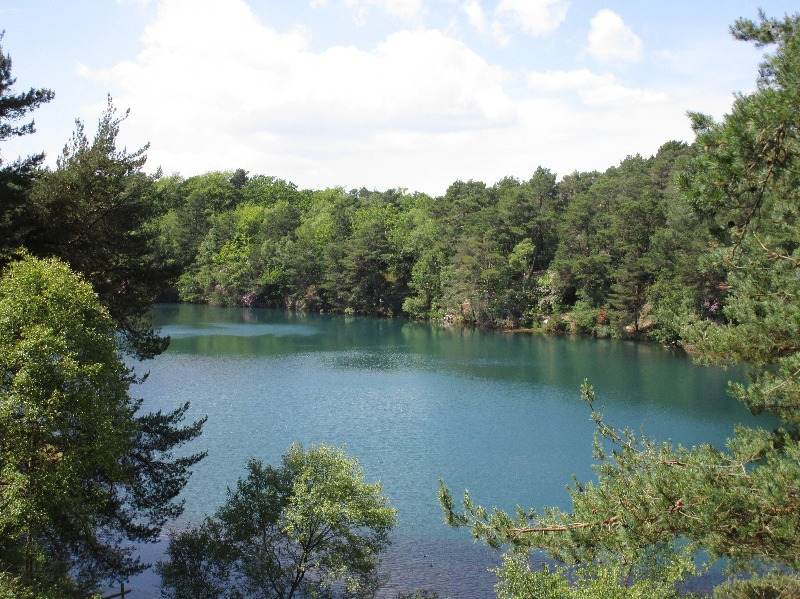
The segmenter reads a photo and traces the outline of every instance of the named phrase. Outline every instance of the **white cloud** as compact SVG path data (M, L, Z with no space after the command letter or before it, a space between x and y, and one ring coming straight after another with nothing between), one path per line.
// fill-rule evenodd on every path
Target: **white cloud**
M526 178L540 163L562 173L578 169L604 168L632 152L651 153L664 141L677 136L689 139L691 135L684 113L686 108L707 109L695 96L669 100L658 92L625 85L614 77L585 70L530 72L526 89L514 84L520 76L495 65L446 32L423 29L393 32L373 47L335 46L317 49L303 30L278 30L258 18L243 0L160 0L154 19L145 30L139 55L105 69L83 69L83 76L99 81L112 93L118 106L133 109L121 133L129 148L151 141L149 166L190 175L207 170L237 168L284 177L308 188L335 185L384 188L401 186L440 194L456 178L492 181L509 174Z
M668 101L668 96L662 92L623 85L613 74L598 74L586 69L566 71L541 71L529 73L528 78L529 87L536 92L554 93L566 91L571 91L576 93L584 104L593 105L615 104L620 105L632 103L643 104L662 103Z
M509 44L511 39L506 30L504 26L498 21L493 21L491 29L491 34L496 43L501 46L505 46Z
M463 8L471 25L481 33L485 33L488 28L484 11L482 6L479 0L469 0L463 4Z
M343 4L352 11L354 20L358 24L362 25L365 24L370 8L376 7L393 16L405 19L411 19L421 15L423 8L423 0L342 0ZM312 8L316 9L328 6L330 0L310 0L309 4Z
M385 10L394 15L409 18L417 16L421 13L423 6L422 0L379 0L377 3L383 6Z
M500 0L496 10L498 15L506 15L512 24L533 36L541 36L551 32L559 27L566 17L569 5L568 0Z
M364 22L370 7L376 7L393 16L405 19L410 19L420 16L423 6L423 0L344 0L344 4L348 7L353 10L354 17L359 24Z
M500 46L506 46L510 41L510 37L502 23L496 19L489 24L484 10L480 0L467 0L463 5L463 9L471 25L480 33L484 35L488 35Z
M602 9L592 18L587 47L590 54L597 59L606 62L614 61L635 62L641 59L643 45L641 39L627 26L619 15L608 9Z
M141 9L145 9L151 4L152 0L115 0L116 4L122 6L130 5L135 6Z

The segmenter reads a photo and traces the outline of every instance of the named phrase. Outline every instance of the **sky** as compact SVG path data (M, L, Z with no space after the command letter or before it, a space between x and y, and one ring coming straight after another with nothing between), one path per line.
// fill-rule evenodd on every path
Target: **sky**
M3 159L44 150L52 165L80 118L91 132L109 93L118 108L131 110L119 137L130 150L150 142L147 170L191 176L205 171L241 169L287 179L305 188L341 187L396 188L439 194L457 179L492 182L509 175L526 180L540 164L562 175L578 170L604 169L631 154L651 155L668 139L693 140L686 111L699 111L721 117L729 110L735 93L752 92L762 50L732 39L727 28L739 16L755 17L760 6L772 17L796 11L795 2L780 0L671 0L125 0L1 0L0 15L4 51L11 55L19 91L30 86L53 88L56 100L35 112L37 134L5 143L0 149Z

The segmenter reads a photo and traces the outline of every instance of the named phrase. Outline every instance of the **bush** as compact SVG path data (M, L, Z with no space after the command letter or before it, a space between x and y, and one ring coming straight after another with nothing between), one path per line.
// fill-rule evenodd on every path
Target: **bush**
M407 297L403 302L401 310L412 318L421 319L428 317L427 308L427 302L423 297L415 295Z
M568 324L564 319L562 313L555 313L543 322L543 331L548 334L563 334L567 332Z
M573 307L570 314L573 324L573 332L582 335L594 334L598 319L598 309L594 307L591 303L585 300L578 300Z
M495 589L498 599L678 599L679 594L675 586L692 567L686 562L677 559L647 576L641 577L629 584L623 567L614 564L585 566L568 571L564 568L544 566L539 569L533 569L525 554L512 553L505 556L501 567L497 569L498 579Z

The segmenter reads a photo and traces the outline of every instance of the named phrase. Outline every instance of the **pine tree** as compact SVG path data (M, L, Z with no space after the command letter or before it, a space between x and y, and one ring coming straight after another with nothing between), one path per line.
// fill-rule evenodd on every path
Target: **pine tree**
M0 153L0 264L8 259L9 252L19 245L21 236L30 226L25 202L26 194L38 169L45 157L42 153L20 158L11 162ZM12 61L9 54L4 53L2 43L3 33L0 33L0 143L12 138L35 133L34 120L18 123L35 109L53 99L54 93L48 89L31 89L17 94L11 91L17 81L12 74Z
M132 152L117 148L119 129L127 114L118 115L110 97L107 107L100 118L95 136L90 140L79 120L72 138L58 158L56 168L42 173L28 194L28 208L33 214L33 226L22 240L27 251L42 257L57 256L88 279L115 320L128 349L140 358L149 358L164 351L169 340L158 335L150 324L150 308L160 293L177 274L177 269L161 254L151 222L156 215L155 180L158 176L144 173L147 146Z
M496 547L507 545L513 550L500 574L499 589L535 589L538 597L565 596L548 592L562 583L563 572L536 573L520 561L529 551L543 550L558 561L578 566L580 584L588 590L610 572L624 579L668 586L651 596L668 596L676 579L692 571L692 556L702 548L712 560L726 557L733 572L757 574L752 581L735 581L719 591L720 596L787 596L799 585L795 574L800 568L800 125L800 14L775 21L762 15L759 22L740 20L731 28L735 38L776 47L761 65L758 92L737 96L731 113L721 123L703 115L692 115L699 150L681 177L680 188L696 213L700 214L718 235L709 252L728 274L722 321L704 319L700 313L680 324L684 344L704 363L747 364L751 372L750 384L731 384L731 394L747 404L754 413L769 413L779 421L775 429L738 427L724 449L705 444L690 448L655 442L609 426L596 408L595 392L587 382L581 389L596 424L597 482L571 486L572 510L567 512L554 508L521 510L513 515L476 506L466 494L462 513L456 511L451 493L443 486L439 494L448 522L456 526L471 526L475 535ZM509 592L504 597L531 596Z

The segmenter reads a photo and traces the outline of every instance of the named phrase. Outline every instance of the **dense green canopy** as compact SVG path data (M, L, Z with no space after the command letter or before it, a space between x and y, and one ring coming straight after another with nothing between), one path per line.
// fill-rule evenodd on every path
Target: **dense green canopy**
M13 263L0 279L0 576L14 584L55 597L83 596L102 581L125 579L142 568L128 541L154 541L164 524L181 513L183 503L176 498L186 482L191 468L203 455L173 456L173 450L200 433L202 421L186 427L181 426L187 405L169 413L139 413L140 402L128 394L134 378L118 353L114 322L89 284L57 259L40 260L28 257Z
M184 180L174 176L157 182L163 211L156 221L162 251L183 269L175 293L183 301L238 305L265 305L300 309L412 316L499 327L541 326L549 322L549 330L609 335L634 335L651 330L656 321L655 290L678 278L681 301L698 308L717 299L716 280L695 274L709 234L694 214L676 207L675 172L694 151L685 144L670 141L653 158L632 157L604 173L574 173L558 181L553 172L539 167L527 182L508 177L491 186L474 181L454 183L441 198L398 190L383 192L334 189L308 191L271 177L255 176L236 186L231 173L211 173ZM659 291L673 300L675 289Z
M280 467L266 466L256 459L248 462L248 475L229 492L227 502L200 525L173 536L167 552L168 561L159 565L165 596L177 599L221 599L317 597L372 598L379 583L377 568L382 551L388 544L388 535L395 522L395 510L389 506L379 484L368 484L357 461L338 449L323 445L306 449L294 444L284 456Z

